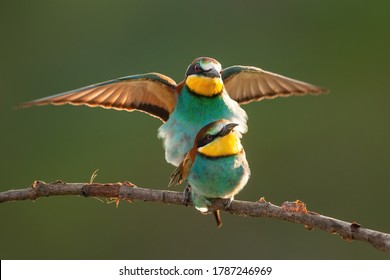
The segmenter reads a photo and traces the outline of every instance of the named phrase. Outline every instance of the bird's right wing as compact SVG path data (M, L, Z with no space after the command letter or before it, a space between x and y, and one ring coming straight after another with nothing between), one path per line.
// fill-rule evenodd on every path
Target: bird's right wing
M131 111L136 110L144 112L152 116L160 119L164 122L168 119L176 104L177 95L176 90L177 86L175 81L164 75L157 73L149 73L145 74L128 76L96 84L63 93L27 102L20 105L22 107L26 107L34 105L44 105L49 104L60 105L64 104L81 105L86 105L92 107L100 107L119 110Z

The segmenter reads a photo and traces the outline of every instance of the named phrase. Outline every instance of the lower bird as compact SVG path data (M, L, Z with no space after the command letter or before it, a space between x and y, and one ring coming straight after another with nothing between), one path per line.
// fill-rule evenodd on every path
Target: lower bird
M237 123L233 123L223 119L211 123L203 127L198 133L194 142L193 146L187 154L182 162L171 175L169 186L176 185L186 181L190 190L192 202L197 209L203 213L208 213L212 198L222 198L227 199L226 207L228 208L233 200L235 195L239 193L247 183L250 175L250 171L244 149L241 143L241 134ZM222 225L219 210L213 211L216 218L218 228Z

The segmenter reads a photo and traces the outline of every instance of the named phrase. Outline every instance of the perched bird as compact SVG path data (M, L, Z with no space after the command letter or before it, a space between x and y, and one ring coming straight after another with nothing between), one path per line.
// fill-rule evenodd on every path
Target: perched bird
M209 212L210 198L220 198L229 199L225 207L230 207L230 203L234 198L244 187L249 179L250 173L249 167L241 141L241 134L237 123L233 123L228 120L218 120L207 125L201 129L197 135L192 147L185 157L183 161L172 174L170 179L169 186L177 185L186 180L191 190L191 196L194 206L201 212L205 213ZM219 213L219 209L214 214L219 228L222 224Z
M221 119L225 119L238 124L243 134L247 131L247 116L244 110L238 105L269 98L274 98L278 96L301 95L308 93L318 94L326 91L325 89L250 66L233 66L222 70L220 63L213 58L201 57L194 60L188 67L183 81L178 84L170 78L164 75L156 73L149 73L124 77L92 85L67 92L43 98L21 104L21 107L50 104L59 105L63 104L84 105L92 107L100 106L100 107L131 111L136 110L144 112L160 119L165 123L158 129L158 136L163 139L165 151L165 157L168 162L176 166L180 164L186 154L191 148L196 135L202 127L211 122Z

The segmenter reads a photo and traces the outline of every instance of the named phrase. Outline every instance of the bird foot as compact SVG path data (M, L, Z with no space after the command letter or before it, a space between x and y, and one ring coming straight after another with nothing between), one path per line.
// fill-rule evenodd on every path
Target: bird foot
M234 197L230 197L224 204L225 210L228 210L231 206L231 204L234 199Z
M188 185L184 190L183 193L183 197L182 202L185 206L189 206L188 205L190 201L191 193L191 186Z

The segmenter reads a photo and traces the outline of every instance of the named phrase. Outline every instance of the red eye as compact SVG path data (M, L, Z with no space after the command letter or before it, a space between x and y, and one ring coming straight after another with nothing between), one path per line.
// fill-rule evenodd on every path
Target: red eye
M200 72L200 70L201 70L199 65L197 63L194 67L195 72Z

